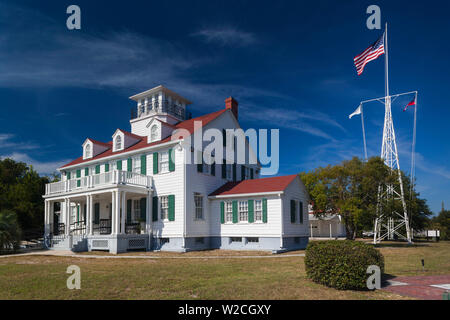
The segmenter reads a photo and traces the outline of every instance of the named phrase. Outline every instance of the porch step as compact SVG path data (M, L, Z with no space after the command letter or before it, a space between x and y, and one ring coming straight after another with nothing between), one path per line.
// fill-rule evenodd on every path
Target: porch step
M73 236L72 239L72 247L70 247L70 241L69 237L67 237L63 239L55 241L53 245L50 249L55 250L70 250L76 252L87 251L87 239L81 236Z

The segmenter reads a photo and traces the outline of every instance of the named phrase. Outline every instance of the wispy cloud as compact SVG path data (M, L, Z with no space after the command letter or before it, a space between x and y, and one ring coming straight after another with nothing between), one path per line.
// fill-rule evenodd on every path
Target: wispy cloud
M325 113L311 110L299 111L282 108L269 108L258 106L257 108L245 109L243 113L245 117L254 121L260 121L269 122L273 125L303 132L330 140L334 141L335 137L324 131L322 128L326 125L339 129L344 132L346 131L344 127Z
M34 167L32 168L40 174L50 174L55 172L57 167L58 168L71 160L51 161L39 161L31 157L27 153L14 152L10 154L0 155L0 159L10 158L14 160L19 162L23 162Z
M27 150L38 149L40 146L34 143L30 142L14 142L15 135L14 134L6 133L0 133L0 149L4 150L9 148L17 150Z
M208 43L214 43L223 46L246 46L251 45L257 43L257 40L254 34L240 30L236 28L232 27L224 27L220 28L206 28L191 34L191 36L197 37Z

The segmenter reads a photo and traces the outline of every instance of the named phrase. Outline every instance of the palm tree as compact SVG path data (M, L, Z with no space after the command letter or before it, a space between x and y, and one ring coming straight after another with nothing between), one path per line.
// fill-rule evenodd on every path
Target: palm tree
M0 253L6 252L15 251L19 248L21 237L21 230L18 222L16 213L12 211L8 210L0 211Z

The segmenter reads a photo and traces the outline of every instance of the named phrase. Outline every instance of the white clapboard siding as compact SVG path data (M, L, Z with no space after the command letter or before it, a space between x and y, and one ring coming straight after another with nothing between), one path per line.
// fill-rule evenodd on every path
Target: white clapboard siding
M286 189L282 197L283 201L283 234L286 236L308 236L310 231L309 228L308 205L309 201L305 186L299 177L298 177L292 181ZM297 213L296 223L291 223L291 205L290 203L291 199L303 202L303 222L301 225L299 222L299 217ZM298 202L296 209L298 214Z
M235 201L252 199L256 200L264 198L262 197L239 197L226 199L215 199L211 201L211 208L213 215L211 225L211 236L222 236L226 237L237 236L254 236L281 237L281 209L282 201L278 195L271 195L263 197L267 199L267 223L259 222L247 223L249 222L227 223L221 223L221 212L220 203L223 201L228 201L237 200Z

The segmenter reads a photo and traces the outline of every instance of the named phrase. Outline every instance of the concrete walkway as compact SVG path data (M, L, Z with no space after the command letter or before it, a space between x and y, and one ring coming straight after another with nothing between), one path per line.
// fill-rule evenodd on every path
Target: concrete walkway
M288 254L256 255L227 255L219 256L221 255L211 256L190 256L182 254L171 256L145 255L98 255L76 254L71 251L55 250L41 250L39 251L31 252L27 253L6 255L0 255L0 258L16 257L27 256L49 256L70 257L75 258L98 259L249 259L274 258L297 257L303 257L306 255L304 253L296 254Z

